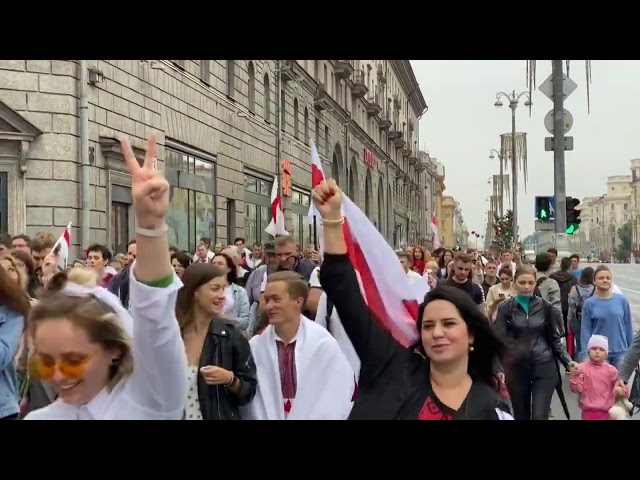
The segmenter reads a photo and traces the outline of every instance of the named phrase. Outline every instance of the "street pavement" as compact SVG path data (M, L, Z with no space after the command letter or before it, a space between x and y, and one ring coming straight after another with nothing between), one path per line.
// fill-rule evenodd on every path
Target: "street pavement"
M640 264L606 264L611 270L614 284L618 286L630 303L635 333L640 329ZM577 403L577 395L573 393L569 390L569 376L563 373L564 369L561 368L563 379L563 389L571 417L571 420L581 420L581 413ZM557 420L566 420L566 418L557 394L554 394L552 402L552 410ZM581 268L588 266L595 268L600 264L582 264ZM631 420L640 420L640 414L636 414Z

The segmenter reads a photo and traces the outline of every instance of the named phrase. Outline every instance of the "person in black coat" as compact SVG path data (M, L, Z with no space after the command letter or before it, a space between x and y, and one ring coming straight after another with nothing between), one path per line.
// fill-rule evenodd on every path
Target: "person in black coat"
M241 420L239 407L248 404L255 396L257 384L257 371L248 341L241 331L237 329L234 320L223 315L226 292L229 287L226 270L210 263L194 263L185 270L182 278L183 286L179 291L176 306L176 314L185 344L189 366L188 371L184 373L189 377L189 390L186 401L185 419L222 420Z
M341 212L342 194L333 179L317 186L313 193L314 203L323 220L324 249L325 253L320 275L321 284L336 310L361 362L358 393L349 419L448 420L497 420L509 418L499 397L495 366L499 364L504 345L495 333L487 319L467 294L453 287L439 286L429 293L420 306L416 324L421 340L414 346L406 348L396 341L381 325L380 321L365 303L356 274L347 254L347 249L342 230Z

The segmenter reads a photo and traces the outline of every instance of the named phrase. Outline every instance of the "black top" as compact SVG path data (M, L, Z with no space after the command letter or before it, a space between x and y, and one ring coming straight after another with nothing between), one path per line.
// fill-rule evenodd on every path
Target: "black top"
M198 394L201 412L204 420L241 420L239 407L246 405L252 400L255 395L257 386L257 371L248 340L234 326L234 322L215 317L211 322L210 327L203 345L198 368L210 365L217 366L233 372L242 382L242 387L237 395L222 385L208 385L202 375L198 372Z
M461 284L457 282L452 278L448 278L443 285L459 288L470 296L476 305L483 305L485 298L484 293L481 286L475 283L471 280L467 280L467 282Z
M338 312L344 327L361 361L361 366L357 397L349 419L384 419L417 420L429 397L433 402L437 398L433 393L429 379L429 364L427 359L396 342L390 334L382 329L380 322L367 306L362 296L356 275L347 255L337 255L325 254L320 274L321 285ZM495 409L499 407L499 397L486 383L474 381L463 407L455 413L454 419L476 419L499 420ZM446 410L443 405L439 410ZM447 413L453 413L448 408Z

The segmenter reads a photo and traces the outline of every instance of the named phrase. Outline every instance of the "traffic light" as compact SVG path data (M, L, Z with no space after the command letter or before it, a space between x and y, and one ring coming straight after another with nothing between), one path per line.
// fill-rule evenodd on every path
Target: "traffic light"
M577 208L580 203L579 199L571 197L566 197L566 210L567 228L566 233L570 235L574 234L579 228L581 221L580 217L581 211Z
M536 219L542 221L549 221L555 218L555 212L553 211L552 198L554 197L544 196L535 196L535 211Z

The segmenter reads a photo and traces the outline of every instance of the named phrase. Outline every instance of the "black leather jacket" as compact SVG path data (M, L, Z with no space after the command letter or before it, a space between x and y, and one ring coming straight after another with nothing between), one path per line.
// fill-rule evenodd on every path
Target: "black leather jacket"
M567 367L571 359L561 342L561 337L559 327L562 323L561 313L545 300L534 295L530 300L528 315L514 297L505 301L498 309L495 325L496 330L504 337L510 346L512 361L520 364L525 363L541 364L556 359L563 363Z
M247 404L255 397L257 382L257 373L255 364L248 341L234 326L234 322L214 317L210 325L209 331L204 342L199 364L199 368L209 365L217 366L233 372L242 381L242 386L238 396L222 385L216 386L207 384L202 375L198 374L198 394L201 412L204 420L242 420L238 408Z

